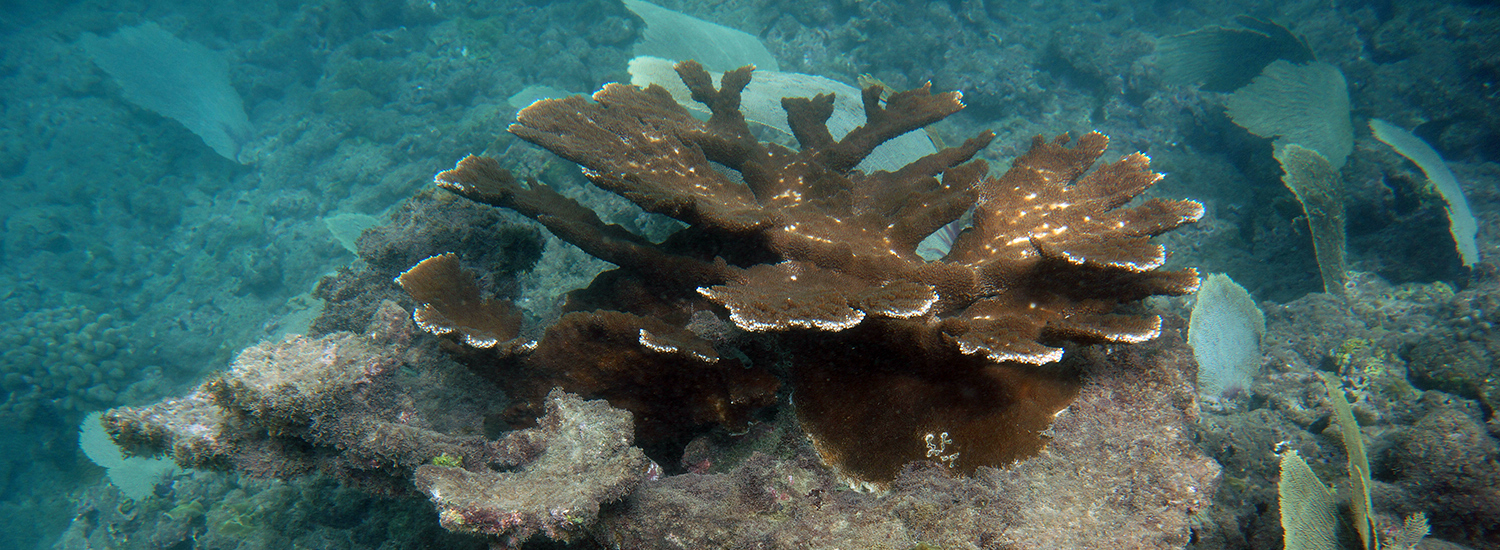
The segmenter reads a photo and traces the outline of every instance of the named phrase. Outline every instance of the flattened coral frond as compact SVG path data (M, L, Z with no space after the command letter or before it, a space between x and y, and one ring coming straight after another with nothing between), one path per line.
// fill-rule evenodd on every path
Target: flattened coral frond
M522 110L510 131L520 137L547 148L585 167L585 174L598 186L628 198L648 211L664 214L691 224L703 224L733 231L749 231L765 223L758 212L759 208L749 190L714 170L710 160L736 166L746 154L738 137L716 133L677 104L665 90L654 86L645 90L626 85L609 84L594 96L595 104L578 97L540 101Z
M1037 342L1045 324L1062 316L1044 305L1032 303L1023 305L1007 303L997 299L986 299L976 303L945 323L944 331L963 354L985 358L994 363L1012 362L1038 365L1059 361L1062 357L1063 349L1044 345Z
M489 348L514 338L519 333L521 315L508 301L483 298L472 276L465 274L456 255L448 253L425 259L400 275L395 281L420 304L413 313L414 321L423 329L434 334L459 333L466 344L480 348Z
M1138 152L1124 156L1116 162L1103 165L1079 179L1067 189L1075 201L1088 210L1097 211L1107 211L1121 206L1159 181L1164 175L1149 170L1149 157Z
M553 191L549 186L534 183L530 187L524 186L507 170L500 167L497 161L493 158L470 155L463 159L452 169L441 172L435 176L435 182L438 186L475 201L514 210L529 217L540 220L544 218L567 221L573 225L593 227L602 232L607 228L594 211ZM646 241L627 232L618 236L642 243Z
M1020 260L1035 256L1030 242L1034 239L1053 241L1072 238L1080 232L1074 223L1091 221L1092 216L1103 214L1130 198L1121 199L1107 191L1114 188L1132 189L1154 183L1159 175L1138 169L1119 173L1113 178L1096 178L1087 186L1075 183L1097 159L1107 146L1108 138L1098 132L1085 135L1073 149L1063 146L1070 140L1065 133L1050 143L1037 136L1028 152L1015 160L1011 169L999 178L987 181L981 188L975 214L973 236L955 243L950 258L967 263L978 263L997 258ZM1131 185L1119 180L1127 180L1137 185Z
M853 327L870 315L892 318L908 318L928 314L939 298L932 286L912 281L892 281L881 284L868 284L858 279L798 262L784 262L779 264L757 266L745 271L740 281L697 289L700 294L729 309L732 321L743 330L758 332L805 328L838 331Z
M758 332L805 328L833 331L845 330L862 322L867 314L851 306L864 285L856 279L793 262L785 262L774 265L759 265L745 271L742 280L726 284L699 288L698 293L729 309L732 321L743 330Z
M1002 329L987 331L977 330L955 340L964 354L982 357L995 364L1018 363L1041 365L1061 360L1063 356L1063 349L1042 345L1034 341L1024 339L1018 331ZM1001 326L1001 324L986 324L985 329Z
M984 160L968 161L978 152L988 146L994 137L992 132L985 132L959 146L942 150L919 160L894 173L878 173L868 176L861 187L871 198L870 207L896 208L888 213L896 221L887 229L894 247L905 255L914 254L917 246L929 235L960 217L974 205L979 185L990 169ZM940 173L942 177L940 182L936 178Z
M1004 278L1015 278L1010 273L1049 258L1073 265L1147 273L1165 263L1165 251L1148 238L1199 219L1204 211L1197 201L1153 199L1133 208L1120 208L1159 180L1162 175L1149 171L1149 158L1137 153L1087 172L1109 143L1107 137L1093 132L1082 137L1076 146L1068 149L1066 134L1048 143L1037 136L1030 151L1018 158L1006 175L983 184L975 215L974 230L958 239L947 259L974 266Z
M1173 200L1152 198L1133 208L1112 211L1094 220L1102 230L1112 227L1118 233L1125 236L1155 236L1189 223L1197 222L1204 215L1204 209L1201 203L1191 200Z
M1043 238L1034 238L1028 242L1044 257L1060 259L1072 264L1117 268L1135 272L1143 272L1156 269L1166 261L1165 249L1143 237L1135 238L1112 238L1095 234L1084 234L1072 239L1060 239L1055 243Z
M1161 318L1155 315L1146 316L1109 314L1103 315L1082 313L1064 317L1048 324L1045 333L1070 340L1083 342L1094 341L1118 343L1140 343L1154 339L1160 335L1162 323Z
M894 318L910 318L927 314L939 298L931 285L907 281L892 281L862 293L858 298L859 308L873 315Z

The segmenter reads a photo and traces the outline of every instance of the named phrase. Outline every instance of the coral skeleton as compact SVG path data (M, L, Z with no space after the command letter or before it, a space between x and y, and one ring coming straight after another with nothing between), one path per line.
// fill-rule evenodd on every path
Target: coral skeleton
M295 336L245 349L228 372L187 396L144 407L111 409L101 420L116 442L131 454L148 455L166 452L181 466L208 469L229 467L268 477L292 477L319 471L371 493L398 496L417 490L430 498L444 527L455 532L486 535L513 548L540 532L556 540L571 540L595 522L601 503L617 500L630 493L647 475L652 464L634 444L631 415L600 400L587 401L557 389L545 396L545 413L533 428L508 431L493 439L484 436L486 418L497 415L502 401L496 389L445 358L436 345L407 346L413 327L401 308L387 301L377 314L377 330L365 334L337 333L316 339Z

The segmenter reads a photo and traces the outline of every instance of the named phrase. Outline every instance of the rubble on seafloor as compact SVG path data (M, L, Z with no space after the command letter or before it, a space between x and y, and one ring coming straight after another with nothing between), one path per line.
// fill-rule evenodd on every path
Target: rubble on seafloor
M588 529L598 516L601 503L613 502L629 494L654 469L641 450L630 445L633 441L631 415L601 400L587 401L555 389L547 400L547 413L538 421L538 427L510 433L504 439L538 451L535 459L519 466L516 471L472 471L459 464L428 464L418 467L412 476L418 489L430 496L438 510L441 524L450 531L500 537L509 545L517 544L542 531L552 540L567 541L588 536Z

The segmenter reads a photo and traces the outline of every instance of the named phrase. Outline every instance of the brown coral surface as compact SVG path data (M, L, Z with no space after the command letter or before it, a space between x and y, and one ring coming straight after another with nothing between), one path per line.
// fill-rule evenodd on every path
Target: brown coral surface
M690 225L659 244L602 221L588 208L536 183L524 186L491 159L471 156L437 177L437 184L460 195L534 218L561 238L619 267L570 297L568 308L590 316L630 314L641 321L614 320L602 335L638 328L639 341L600 349L600 353L625 353L630 346L652 349L645 320L684 326L696 311L718 309L744 331L781 333L777 346L791 371L800 418L824 458L855 483L885 486L908 461L934 459L965 473L1035 454L1053 417L1073 400L1079 383L1077 374L1056 367L1063 341L1138 343L1159 335L1161 319L1119 309L1148 296L1187 294L1199 284L1196 271L1159 271L1166 253L1149 238L1200 218L1203 207L1194 201L1151 199L1125 206L1159 179L1139 152L1089 171L1109 143L1102 134L1036 140L1002 177L987 177L987 163L972 159L994 136L988 132L891 172L864 173L853 167L883 142L946 118L964 107L957 92L932 94L929 86L883 97L879 85L863 90L867 123L836 140L826 128L833 97L787 98L782 103L801 150L757 141L739 110L740 93L752 78L749 66L724 75L718 88L695 61L676 66L693 99L711 108L708 121L696 119L662 88L609 84L592 96L540 101L522 111L510 132L580 164L591 181L642 206ZM973 208L974 220L943 258L925 262L914 250L923 239ZM683 368L643 357L632 367L642 372ZM558 369L616 368L612 362L572 360ZM710 347L684 331L676 350ZM613 395L610 401L640 414L651 408ZM725 403L763 403L764 392ZM710 383L705 391L732 394L723 384ZM559 347L547 335L536 350ZM593 375L570 373L563 379L598 379Z
M1088 375L1076 401L1052 426L1057 440L1035 456L1003 469L980 467L970 476L958 476L936 463L915 463L904 468L883 495L842 490L801 437L778 436L774 430L752 436L775 441L766 449L787 459L758 454L723 473L678 475L644 482L634 495L600 518L598 538L613 548L648 549L701 548L830 549L907 548L982 549L1181 548L1189 542L1192 514L1209 507L1219 481L1220 467L1197 448L1190 427L1195 417L1194 361L1180 337L1173 335L1155 342L1111 352L1095 348L1063 362L1078 364Z

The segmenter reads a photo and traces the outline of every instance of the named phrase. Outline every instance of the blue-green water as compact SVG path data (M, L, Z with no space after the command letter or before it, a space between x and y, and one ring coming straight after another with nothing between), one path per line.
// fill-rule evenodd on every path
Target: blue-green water
M355 262L354 238L467 154L487 154L594 207L606 221L657 239L679 227L587 184L574 166L504 132L519 109L538 97L592 92L607 82L630 82L629 62L649 40L649 21L616 1L536 2L26 2L0 1L0 247L0 548L76 548L79 521L100 524L98 507L115 508L113 528L155 548L412 547L455 543L438 538L437 517L419 498L373 499L324 479L269 483L231 473L177 473L137 499L123 500L78 445L79 425L89 413L182 395L226 366L246 346L308 330L322 308L314 288L324 276ZM998 173L1038 134L1102 132L1111 136L1110 157L1142 150L1166 177L1149 196L1196 199L1207 206L1203 222L1159 239L1170 249L1169 267L1230 274L1271 317L1262 370L1240 400L1205 408L1198 441L1226 469L1219 499L1195 521L1197 547L1279 548L1270 446L1297 433L1339 453L1315 399L1278 395L1295 373L1348 369L1350 341L1375 342L1372 357L1419 398L1368 397L1361 410L1388 513L1428 512L1436 536L1475 548L1500 548L1500 469L1496 468L1500 363L1496 229L1500 196L1500 7L1480 2L1080 2L683 0L661 2L662 7L750 34L785 72L821 76L855 87L866 74L895 89L961 90L967 109L930 129L936 143L956 144L984 129L996 131L995 143L980 153ZM1351 153L1340 169L1353 303L1328 307L1306 214L1286 185L1271 142L1225 112L1231 94L1172 78L1160 40L1213 25L1240 30L1233 18L1246 14L1282 25L1346 80ZM1423 172L1369 134L1370 118L1384 119L1432 145L1453 172L1477 221L1477 261L1468 266L1455 248L1443 196L1429 187ZM550 238L537 266L509 290L532 319L549 319L565 292L586 284L605 264ZM1465 436L1444 450L1456 469L1422 477L1410 465L1435 425ZM1151 303L1186 318L1189 301ZM1464 414L1443 421L1437 400ZM1288 124L1325 124L1298 111ZM298 539L298 529L334 535Z

